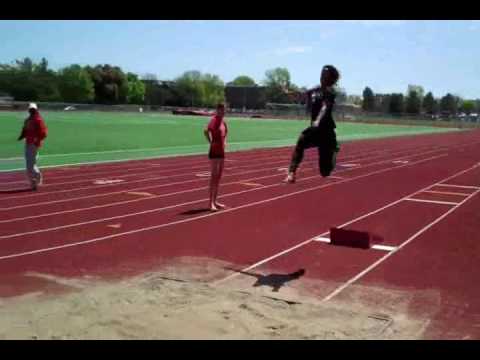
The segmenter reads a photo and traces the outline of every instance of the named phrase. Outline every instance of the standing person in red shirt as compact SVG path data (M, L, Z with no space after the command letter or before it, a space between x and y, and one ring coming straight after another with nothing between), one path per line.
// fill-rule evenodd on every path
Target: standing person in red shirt
M209 157L211 164L210 195L210 201L209 205L211 211L218 211L218 210L226 207L217 201L218 190L221 177L223 172L224 164L226 141L228 130L226 122L224 121L225 107L223 103L217 104L216 113L212 118L204 131L205 136L210 144Z
M28 108L29 116L25 121L20 135L18 141L25 139L25 152L26 170L31 186L32 190L37 190L37 187L42 184L42 175L37 165L38 155L39 149L42 145L43 140L47 137L47 128L43 119L39 113L37 105L33 103L30 103Z

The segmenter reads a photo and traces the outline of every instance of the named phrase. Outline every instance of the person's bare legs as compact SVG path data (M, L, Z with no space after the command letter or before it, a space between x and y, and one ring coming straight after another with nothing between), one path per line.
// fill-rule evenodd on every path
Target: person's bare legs
M211 166L211 172L209 188L210 194L209 202L209 206L211 211L216 211L218 210L214 204L215 190L215 186L217 174L217 159L212 159L210 160Z
M218 159L217 178L216 188L214 200L214 205L218 208L222 209L226 207L225 205L218 202L217 199L219 186L221 178L223 173L224 165L224 158L220 158L222 159Z
M210 190L210 202L209 206L211 211L217 211L218 209L216 202L217 194L218 194L219 178L220 165L223 160L224 159L211 159L211 167Z

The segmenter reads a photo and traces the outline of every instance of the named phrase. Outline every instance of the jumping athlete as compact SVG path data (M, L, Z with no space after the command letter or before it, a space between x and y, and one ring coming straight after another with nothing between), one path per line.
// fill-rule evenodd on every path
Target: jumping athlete
M288 184L296 182L296 172L303 158L305 149L317 147L319 156L319 166L320 174L324 177L329 176L335 167L337 154L340 150L337 142L335 130L336 126L332 114L336 94L333 87L337 82L340 76L338 71L333 65L327 65L322 68L320 83L320 87L309 90L306 95L308 96L307 104L309 104L311 109L311 125L302 131L293 152L288 174L285 180Z

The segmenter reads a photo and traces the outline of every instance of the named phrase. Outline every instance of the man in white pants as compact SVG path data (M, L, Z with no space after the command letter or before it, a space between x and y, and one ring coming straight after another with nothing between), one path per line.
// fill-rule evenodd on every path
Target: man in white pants
M19 141L25 138L25 150L26 172L31 185L32 190L37 190L38 186L42 184L42 175L37 165L38 155L38 151L47 135L47 128L43 119L39 114L37 104L31 103L28 108L29 116L25 121L20 135L18 139Z

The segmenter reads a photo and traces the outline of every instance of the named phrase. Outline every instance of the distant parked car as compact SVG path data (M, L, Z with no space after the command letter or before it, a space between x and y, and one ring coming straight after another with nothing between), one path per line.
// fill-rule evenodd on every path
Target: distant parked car
M477 113L473 113L468 116L469 121L474 122L478 122L480 119L478 114Z
M77 109L73 106L68 106L63 110L66 111L73 111Z

